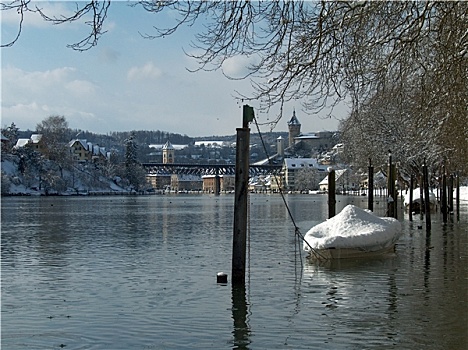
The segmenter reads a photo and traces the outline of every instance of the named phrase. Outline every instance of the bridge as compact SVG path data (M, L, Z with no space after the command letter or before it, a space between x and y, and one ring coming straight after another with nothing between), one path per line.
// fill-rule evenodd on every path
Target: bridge
M235 164L193 164L189 163L185 164L171 163L173 164L165 163L142 163L143 166L148 174L188 174L204 176L205 175L235 175ZM282 165L250 165L249 170L249 176L252 177L262 175L278 175L281 173Z

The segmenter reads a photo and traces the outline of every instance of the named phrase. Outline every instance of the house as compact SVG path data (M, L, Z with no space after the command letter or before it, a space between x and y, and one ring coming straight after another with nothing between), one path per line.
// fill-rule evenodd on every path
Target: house
M327 167L318 163L316 159L312 158L285 158L283 164L282 172L283 174L283 184L285 189L294 191L298 189L296 182L296 176L298 172L308 169L323 173L327 171Z
M231 192L235 190L235 175L202 175L203 185L203 191L210 193L217 193L217 178L219 181L219 192Z
M171 174L149 174L147 175L146 176L146 180L149 185L153 188L156 189L163 190L171 186Z
M281 180L281 176L269 175L260 175L254 177L249 180L249 191L258 193L259 192L279 192L280 188L282 188Z
M69 148L73 158L75 161L82 162L91 161L99 163L100 162L104 162L108 160L110 155L104 148L93 144L83 139L76 139L69 142Z
M335 180L336 190L338 191L341 189L347 189L348 185L345 186L345 176L342 176L346 173L347 169L341 169L339 170L335 170ZM322 191L328 191L328 175L329 177L328 173L327 175L319 184L319 189Z
M36 151L43 153L45 153L46 147L46 146L43 139L43 135L41 134L32 134L30 138L29 139L23 138L18 139L16 145L13 147L17 149L24 147L28 147Z
M91 160L91 153L89 150L88 144L86 140L80 140L76 139L78 140L73 140L69 142L70 151L74 160L79 162L83 162Z
M187 174L171 174L171 180L170 185L172 190L177 192L184 191L201 191L203 187L203 182L201 176L197 175Z

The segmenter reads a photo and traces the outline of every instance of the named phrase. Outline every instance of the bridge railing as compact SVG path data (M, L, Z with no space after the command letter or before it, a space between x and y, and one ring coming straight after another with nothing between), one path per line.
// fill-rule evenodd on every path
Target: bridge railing
M178 174L207 175L235 175L235 164L179 164L175 163L171 164L163 163L142 163L143 166L148 174ZM249 168L249 175L251 176L272 174L277 175L281 174L282 165L251 165Z

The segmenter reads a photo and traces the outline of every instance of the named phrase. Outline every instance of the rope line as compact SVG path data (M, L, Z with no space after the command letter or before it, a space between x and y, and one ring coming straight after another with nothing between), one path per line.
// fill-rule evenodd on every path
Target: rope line
M303 234L300 232L300 228L297 225L284 195L284 190L283 192L281 185L280 187L280 182L276 173L273 174L273 175L277 185L280 194L289 216L294 226L295 231L295 235L306 244L309 248L311 254L315 256L315 258L320 259L326 260L328 259L317 250L313 248L305 239ZM272 161L269 155L258 124L256 117L254 117L255 124L262 144L263 149L267 157L269 164L272 165Z

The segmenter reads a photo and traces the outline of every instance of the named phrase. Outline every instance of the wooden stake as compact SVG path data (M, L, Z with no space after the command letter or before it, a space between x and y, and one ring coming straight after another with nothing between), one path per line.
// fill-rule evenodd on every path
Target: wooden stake
M336 214L336 187L335 170L331 169L329 170L328 181L328 214L329 212L328 218L333 218Z
M442 200L441 209L443 216L443 223L447 223L447 214L448 210L447 205L447 182L445 170L445 166L443 166L442 169L443 174L442 175Z
M423 165L424 191L424 201L426 225L426 235L430 235L431 227L430 203L429 196L429 182L428 169L426 164Z
M238 285L245 284L246 250L247 225L248 191L249 167L249 144L250 130L247 123L253 119L253 109L245 104L243 118L243 128L237 128L236 159L235 182L234 224L233 233L232 273L232 283Z
M409 209L408 207L409 213L409 221L412 221L413 203L413 193L414 181L414 177L415 176L411 175L410 182L410 186L409 203Z
M371 158L369 158L368 175L368 209L371 211L373 211L373 202L374 182L373 177L374 173L373 167L371 162Z

